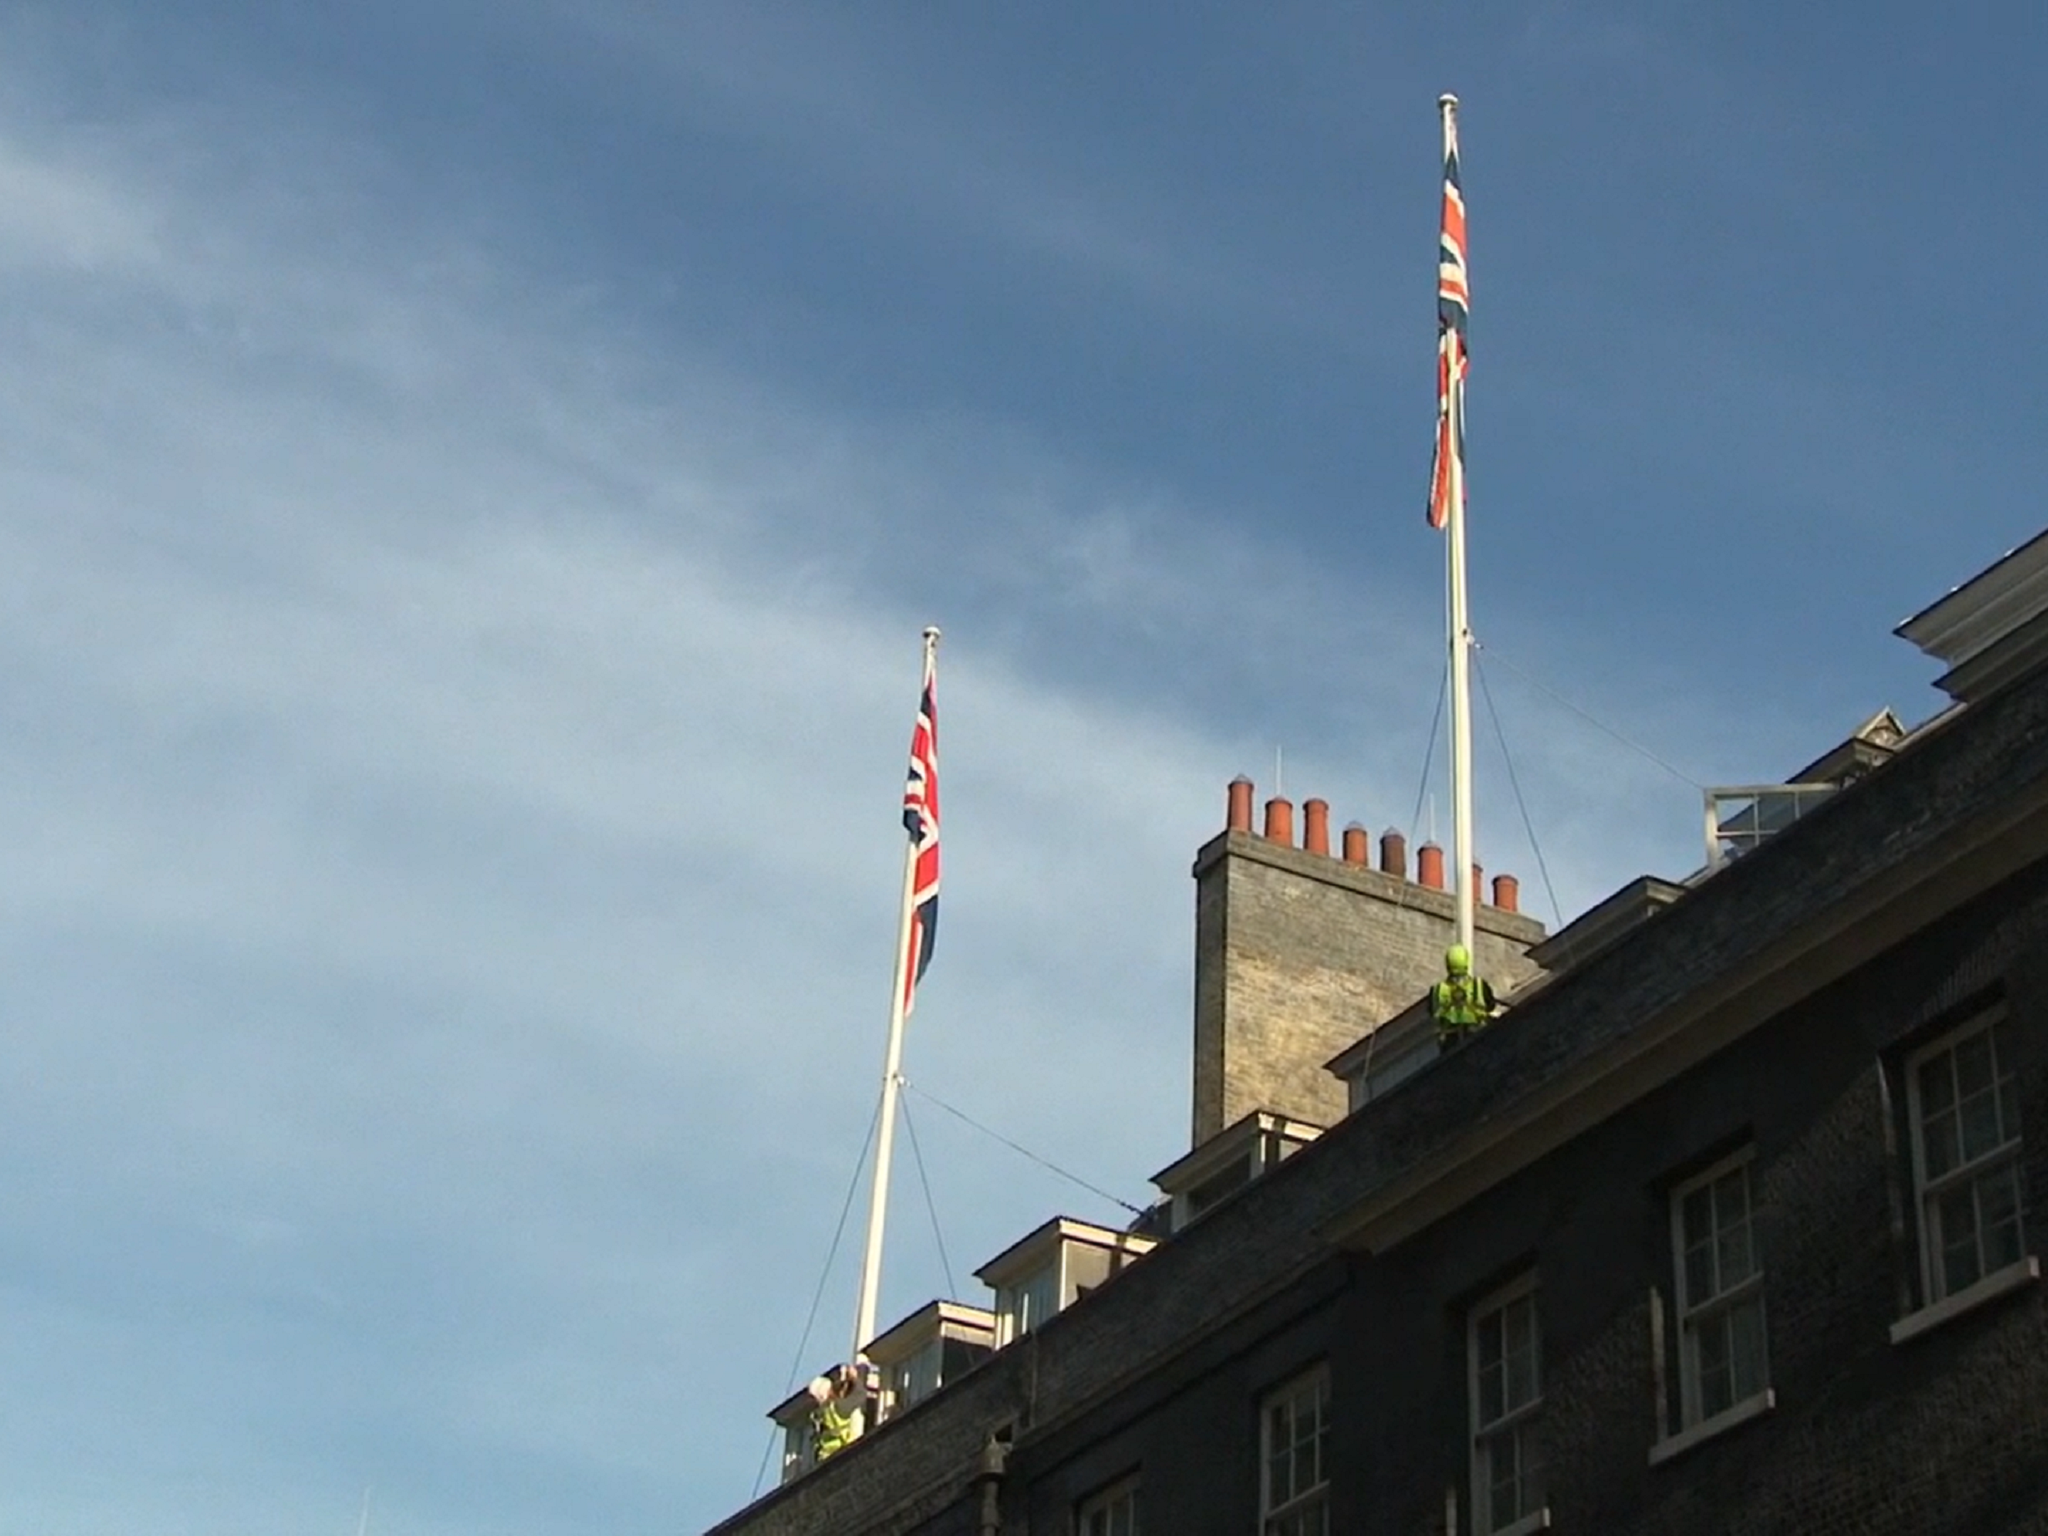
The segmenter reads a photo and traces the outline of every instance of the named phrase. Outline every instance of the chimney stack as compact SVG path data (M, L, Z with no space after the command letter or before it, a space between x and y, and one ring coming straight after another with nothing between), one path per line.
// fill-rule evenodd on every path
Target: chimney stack
M1418 850L1416 879L1408 879L1406 840L1390 829L1379 840L1379 868L1371 867L1372 839L1355 821L1343 829L1341 858L1330 857L1328 802L1318 797L1302 801L1304 839L1294 845L1293 802L1277 795L1266 801L1262 836L1251 829L1256 786L1241 777L1229 786L1227 828L1197 854L1193 1139L1195 1146L1260 1109L1317 1125L1331 1125L1348 1111L1346 1085L1324 1069L1327 1062L1418 1001L1441 974L1443 952L1454 931L1455 903L1444 887L1445 851L1431 843ZM1494 879L1495 904L1477 912L1476 966L1504 992L1535 971L1524 952L1544 936L1542 926L1513 911L1514 878Z

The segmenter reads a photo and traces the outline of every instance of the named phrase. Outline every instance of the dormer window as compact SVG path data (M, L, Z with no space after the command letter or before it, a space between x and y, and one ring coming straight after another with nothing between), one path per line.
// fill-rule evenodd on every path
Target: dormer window
M814 1404L807 1392L799 1391L772 1410L770 1416L782 1432L782 1454L779 1482L786 1484L808 1472L816 1463Z
M1156 1239L1136 1232L1105 1228L1067 1218L1056 1217L975 1272L996 1293L995 1344L999 1348L1044 1325L1054 1314L1070 1306L1155 1246Z
M878 1336L868 1345L865 1354L881 1375L880 1421L885 1421L916 1405L989 1356L993 1349L995 1318L985 1310L946 1300L934 1300Z
M1170 1205L1172 1230L1176 1233L1273 1168L1323 1132L1320 1126L1273 1113L1256 1110L1216 1134L1152 1178Z

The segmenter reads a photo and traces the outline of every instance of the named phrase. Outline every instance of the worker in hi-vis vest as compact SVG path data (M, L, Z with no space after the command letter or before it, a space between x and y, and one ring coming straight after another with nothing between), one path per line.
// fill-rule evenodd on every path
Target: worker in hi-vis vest
M813 1402L813 1420L815 1459L822 1462L859 1438L865 1427L865 1411L869 1390L864 1362L839 1365L808 1383L807 1391Z
M1492 987L1482 978L1472 973L1470 952L1463 944L1452 944L1445 953L1445 978L1434 985L1430 995L1431 1016L1435 1021L1440 1048L1448 1050L1486 1026L1499 1009Z

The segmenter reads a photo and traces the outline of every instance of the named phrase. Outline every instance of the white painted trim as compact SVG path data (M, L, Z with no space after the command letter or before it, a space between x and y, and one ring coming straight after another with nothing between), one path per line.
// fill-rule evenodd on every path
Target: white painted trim
M1539 1272L1534 1266L1471 1305L1466 1311L1465 1330L1468 1453L1467 1483L1472 1499L1473 1530L1484 1536L1511 1536L1548 1527L1547 1505L1502 1527L1481 1526L1482 1516L1488 1513L1482 1485L1482 1438L1513 1427L1540 1412L1543 1405L1544 1355ZM1536 1395L1529 1402L1507 1410L1501 1418L1483 1425L1479 1424L1479 1378L1477 1332L1479 1321L1502 1311L1526 1297L1531 1299Z
M992 1336L994 1349L1003 1349L1040 1327L1064 1308L1061 1297L1065 1250L1063 1246L1056 1256L1050 1257L1036 1268L1018 1275L996 1291L995 1321ZM1021 1329L1017 1326L1020 1308L1034 1284L1049 1275L1053 1280L1047 1310L1026 1319L1026 1326Z
M1756 1230L1755 1143L1749 1142L1673 1187L1668 1198L1668 1224L1671 1243L1674 1285L1673 1333L1676 1346L1679 1388L1679 1422L1687 1428L1710 1421L1698 1416L1700 1389L1699 1372L1693 1349L1694 1321L1704 1312L1725 1310L1763 1289L1763 1262ZM1751 1256L1755 1266L1752 1274L1701 1302L1689 1295L1686 1280L1686 1249L1683 1225L1684 1199L1740 1168L1750 1174L1745 1184L1746 1217ZM1769 1370L1768 1301L1763 1306L1766 1382ZM1710 1236L1718 1245L1719 1228Z
M1986 1275L1971 1285L1892 1323L1889 1330L1890 1342L1896 1346L1940 1326L1996 1298L2036 1282L2040 1275L2040 1259L2028 1254L2018 1261Z
M1319 1391L1318 1415L1326 1425L1331 1403L1331 1375L1328 1361L1323 1361L1289 1378L1262 1394L1259 1400L1259 1477L1260 1531L1265 1533L1271 1520L1304 1507L1315 1497L1327 1498L1330 1481L1330 1467L1320 1467L1322 1480L1313 1488L1296 1492L1284 1504L1276 1506L1272 1501L1271 1472L1273 1449L1268 1440L1271 1410L1276 1403L1292 1400L1312 1388Z
M1925 1160L1925 1132L1919 1083L1920 1068L1939 1056L1950 1055L1978 1034L1990 1035L2009 1015L2002 998L1909 1053L1902 1062L1914 1192L1914 1217L1922 1297L1936 1297L1942 1278L1930 1209L1938 1192L1992 1169L1997 1164L2020 1155L2023 1140L2018 1133L1992 1152L1951 1169L1936 1179L1928 1177ZM1996 1104L1998 1062L1994 1040L1992 1095ZM1945 1296L1930 1305L1938 1307Z
M1775 1407L1775 1391L1769 1387L1723 1411L1653 1445L1648 1452L1648 1465L1657 1466L1728 1430L1768 1412Z
M1102 1227L1065 1217L1056 1217L1044 1223L975 1271L974 1276L992 1289L1001 1289L1013 1276L1037 1271L1041 1257L1052 1253L1056 1243L1074 1242L1138 1258L1155 1247L1157 1240L1127 1231Z
M1095 1516L1108 1513L1118 1501L1129 1499L1135 1512L1142 1474L1135 1471L1126 1474L1080 1501L1075 1508L1074 1529L1078 1536L1085 1536L1089 1520Z

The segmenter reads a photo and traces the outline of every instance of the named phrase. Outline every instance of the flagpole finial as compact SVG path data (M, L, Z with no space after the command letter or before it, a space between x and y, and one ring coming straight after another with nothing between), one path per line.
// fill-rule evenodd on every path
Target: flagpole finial
M1439 96L1438 104L1440 109L1453 110L1459 105L1459 99L1455 94L1445 93Z
M922 632L922 637L928 644L937 642L941 635L940 629L934 625L927 625Z

